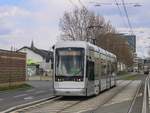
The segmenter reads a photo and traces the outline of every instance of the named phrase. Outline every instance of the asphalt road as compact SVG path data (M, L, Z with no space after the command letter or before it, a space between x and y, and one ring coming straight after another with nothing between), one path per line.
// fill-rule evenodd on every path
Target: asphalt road
M24 90L12 91L4 92L0 92L0 112L4 110L8 110L7 109L12 107L15 106L23 104L34 101L45 98L47 98L53 95L52 85L52 81L28 81L26 82L34 87L32 89Z

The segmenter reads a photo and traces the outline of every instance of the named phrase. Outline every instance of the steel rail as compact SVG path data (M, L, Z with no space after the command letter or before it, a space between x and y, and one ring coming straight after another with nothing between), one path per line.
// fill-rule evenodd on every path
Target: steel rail
M143 104L142 109L142 113L149 113L149 107L150 101L149 103L150 91L149 83L150 81L150 76L149 74L146 78L145 83L144 91Z
M16 106L4 111L0 112L1 113L17 113L25 110L36 106L50 102L53 102L61 98L61 97L56 96L52 96L52 97L39 100L24 104Z
M26 107L24 107L24 108L13 111L12 112L12 113L17 112L25 112L31 109L32 111L32 107L34 110L34 108L39 106L42 105L46 104L47 103L52 106L53 105L60 102L63 102L63 100L60 100L64 97L56 97L51 100L44 102L43 102L36 104ZM71 104L70 101L67 101L70 105L66 105L64 108L60 109L59 106L56 110L58 111L55 113L61 113L61 112L66 110L80 103L81 102L83 101L81 100L79 101L73 101ZM66 102L66 101L65 99L64 102ZM50 102L51 102L50 104L49 102Z
M133 107L138 96L138 94L142 85L142 81L141 81L136 91L135 95L134 95L129 109L127 113L132 113Z
M119 91L117 91L112 95L105 100L104 103L98 106L94 109L93 108L92 113L96 112L96 110L100 108L104 105L110 101L112 100L110 99L112 99L118 94L121 92L135 80L133 80L131 81L124 86L119 89L117 90ZM121 82L121 84L122 84L122 83Z

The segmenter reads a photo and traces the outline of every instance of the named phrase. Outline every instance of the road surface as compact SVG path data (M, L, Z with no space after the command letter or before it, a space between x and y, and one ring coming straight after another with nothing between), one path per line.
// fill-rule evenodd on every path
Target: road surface
M50 81L28 81L26 82L34 87L34 88L26 90L12 91L4 92L0 92L0 111L2 111L12 107L15 106L22 104L23 104L37 100L45 98L47 98L53 95L52 86L52 82Z

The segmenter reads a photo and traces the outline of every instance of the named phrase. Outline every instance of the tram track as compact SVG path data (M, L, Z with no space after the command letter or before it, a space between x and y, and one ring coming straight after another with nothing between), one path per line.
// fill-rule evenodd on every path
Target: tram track
M143 75L141 75L145 77L142 77L141 82L139 86L136 91L135 95L134 95L132 100L130 104L130 106L127 113L144 113L142 112L143 108L143 102L145 89L145 85L147 77L148 76Z
M28 109L36 107L50 102L52 103L56 101L61 98L63 97L54 96L53 97L49 97L51 98L44 100L46 101L35 102L31 103L33 102L25 104L23 104L18 106L13 109L14 108L10 108L10 110L7 110L3 112L6 113L22 113ZM12 110L11 111L11 109L12 109Z
M127 113L134 113L134 108L136 102L138 97L143 95L139 95L142 94L142 86L144 82L145 81L141 81L141 84L140 82L139 86L136 91L135 95L134 95L132 100L130 104L130 106ZM135 112L136 113L137 113L137 111ZM139 111L139 113L140 113L140 112Z
M135 80L133 80L125 86L120 90L117 91L114 95L113 97L113 95L105 100L104 104L99 105L95 110L91 110L90 112L89 111L83 112L81 113L98 113L102 110L102 113L104 113L105 111L105 113L109 111L110 113L110 110L114 109L113 113L117 112L118 113L141 113L142 106L143 90L143 86L145 82L145 76L143 77L140 75L139 74ZM117 97L121 97L122 93L124 95L125 92L122 90L128 90L127 89L130 87L130 83L132 87L132 82L135 82L136 84L136 80L140 80L140 81L134 92L136 93L132 93L132 96L128 98L128 96L126 99L120 100L115 100L120 98ZM121 110L119 110L119 106L123 106L126 107ZM119 103L121 104L118 104Z
M83 101L78 101L80 102L77 102L63 109L62 109L58 112L56 113L61 113L66 110L82 102Z
M70 109L75 106L85 101L85 100L88 101L89 99L93 99L93 97L87 97L89 98L84 97L80 98L82 97L78 98L80 97L73 98L75 97L54 97L53 99L47 100L49 101L39 103L32 106L28 106L24 108L20 109L19 109L12 113L28 113L29 110L30 112L30 110L38 108L39 105L41 109L42 107L40 106L43 106L48 103L49 108L47 109L49 109L49 113L61 113L65 112L66 113L68 109ZM132 83L133 81L128 82L130 83L125 83L125 81L118 84L122 85L120 84L125 85L119 88L121 89L118 89L118 91L106 99L103 103L104 104L102 104L96 107L98 108L109 102L111 99L115 97L115 95L116 95L125 89L128 85ZM96 110L94 107L94 111Z
M29 107L23 108L19 110L17 110L14 112L11 113L28 113L28 110L31 110L38 107L39 106L41 106L47 103L49 103L49 112L52 113L61 113L66 110L80 103L81 102L82 102L83 98L81 101L76 100L64 99L68 97L57 97L53 99L46 102L37 104ZM63 104L65 105L61 108L57 107L57 109L55 109L52 107L57 106L60 104L64 103Z
M96 113L96 111L108 103L120 93L126 89L131 83L135 81L136 80L132 80L124 86L120 88L114 93L112 95L105 99L103 103L98 105L95 109L91 110L90 113ZM121 83L122 85L125 81ZM85 111L84 113L86 113Z
M113 98L115 97L115 95L117 95L118 93L120 93L120 90L116 92L118 92L112 95L111 97L106 99L106 101L103 104L100 104L99 106L98 105L96 109L94 107L90 113L96 113L94 112L98 108L101 107L108 102ZM128 86L135 80L131 81L124 86L120 88L122 92L122 90L123 90ZM83 110L83 112L82 112L82 110L76 113L85 113L86 112L86 110ZM121 82L120 84L124 84L126 81ZM84 102L84 101L82 101L78 103L77 104L81 103L81 102ZM109 90L109 89L106 90L104 92L107 92L107 90ZM69 108L73 107L73 106L70 106ZM67 111L64 112L67 113ZM62 113L62 112L59 112L59 113ZM66 110L69 109L68 108ZM70 113L69 111L68 113ZM100 95L102 95L100 94ZM111 89L111 88L110 88ZM103 93L103 92L102 92ZM99 95L98 95L99 96ZM94 109L94 110L93 109ZM89 111L89 110L88 110Z

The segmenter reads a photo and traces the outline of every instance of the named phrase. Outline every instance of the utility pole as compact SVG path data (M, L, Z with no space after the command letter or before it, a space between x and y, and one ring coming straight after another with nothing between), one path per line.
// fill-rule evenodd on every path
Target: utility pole
M92 26L89 26L86 28L87 30L86 29L87 33L87 37L88 35L88 29L91 30L89 29L98 28L103 28L103 26L99 25L90 25ZM92 42L95 46L96 44L96 37L92 38L87 38L87 42L90 40L88 39L92 40Z

